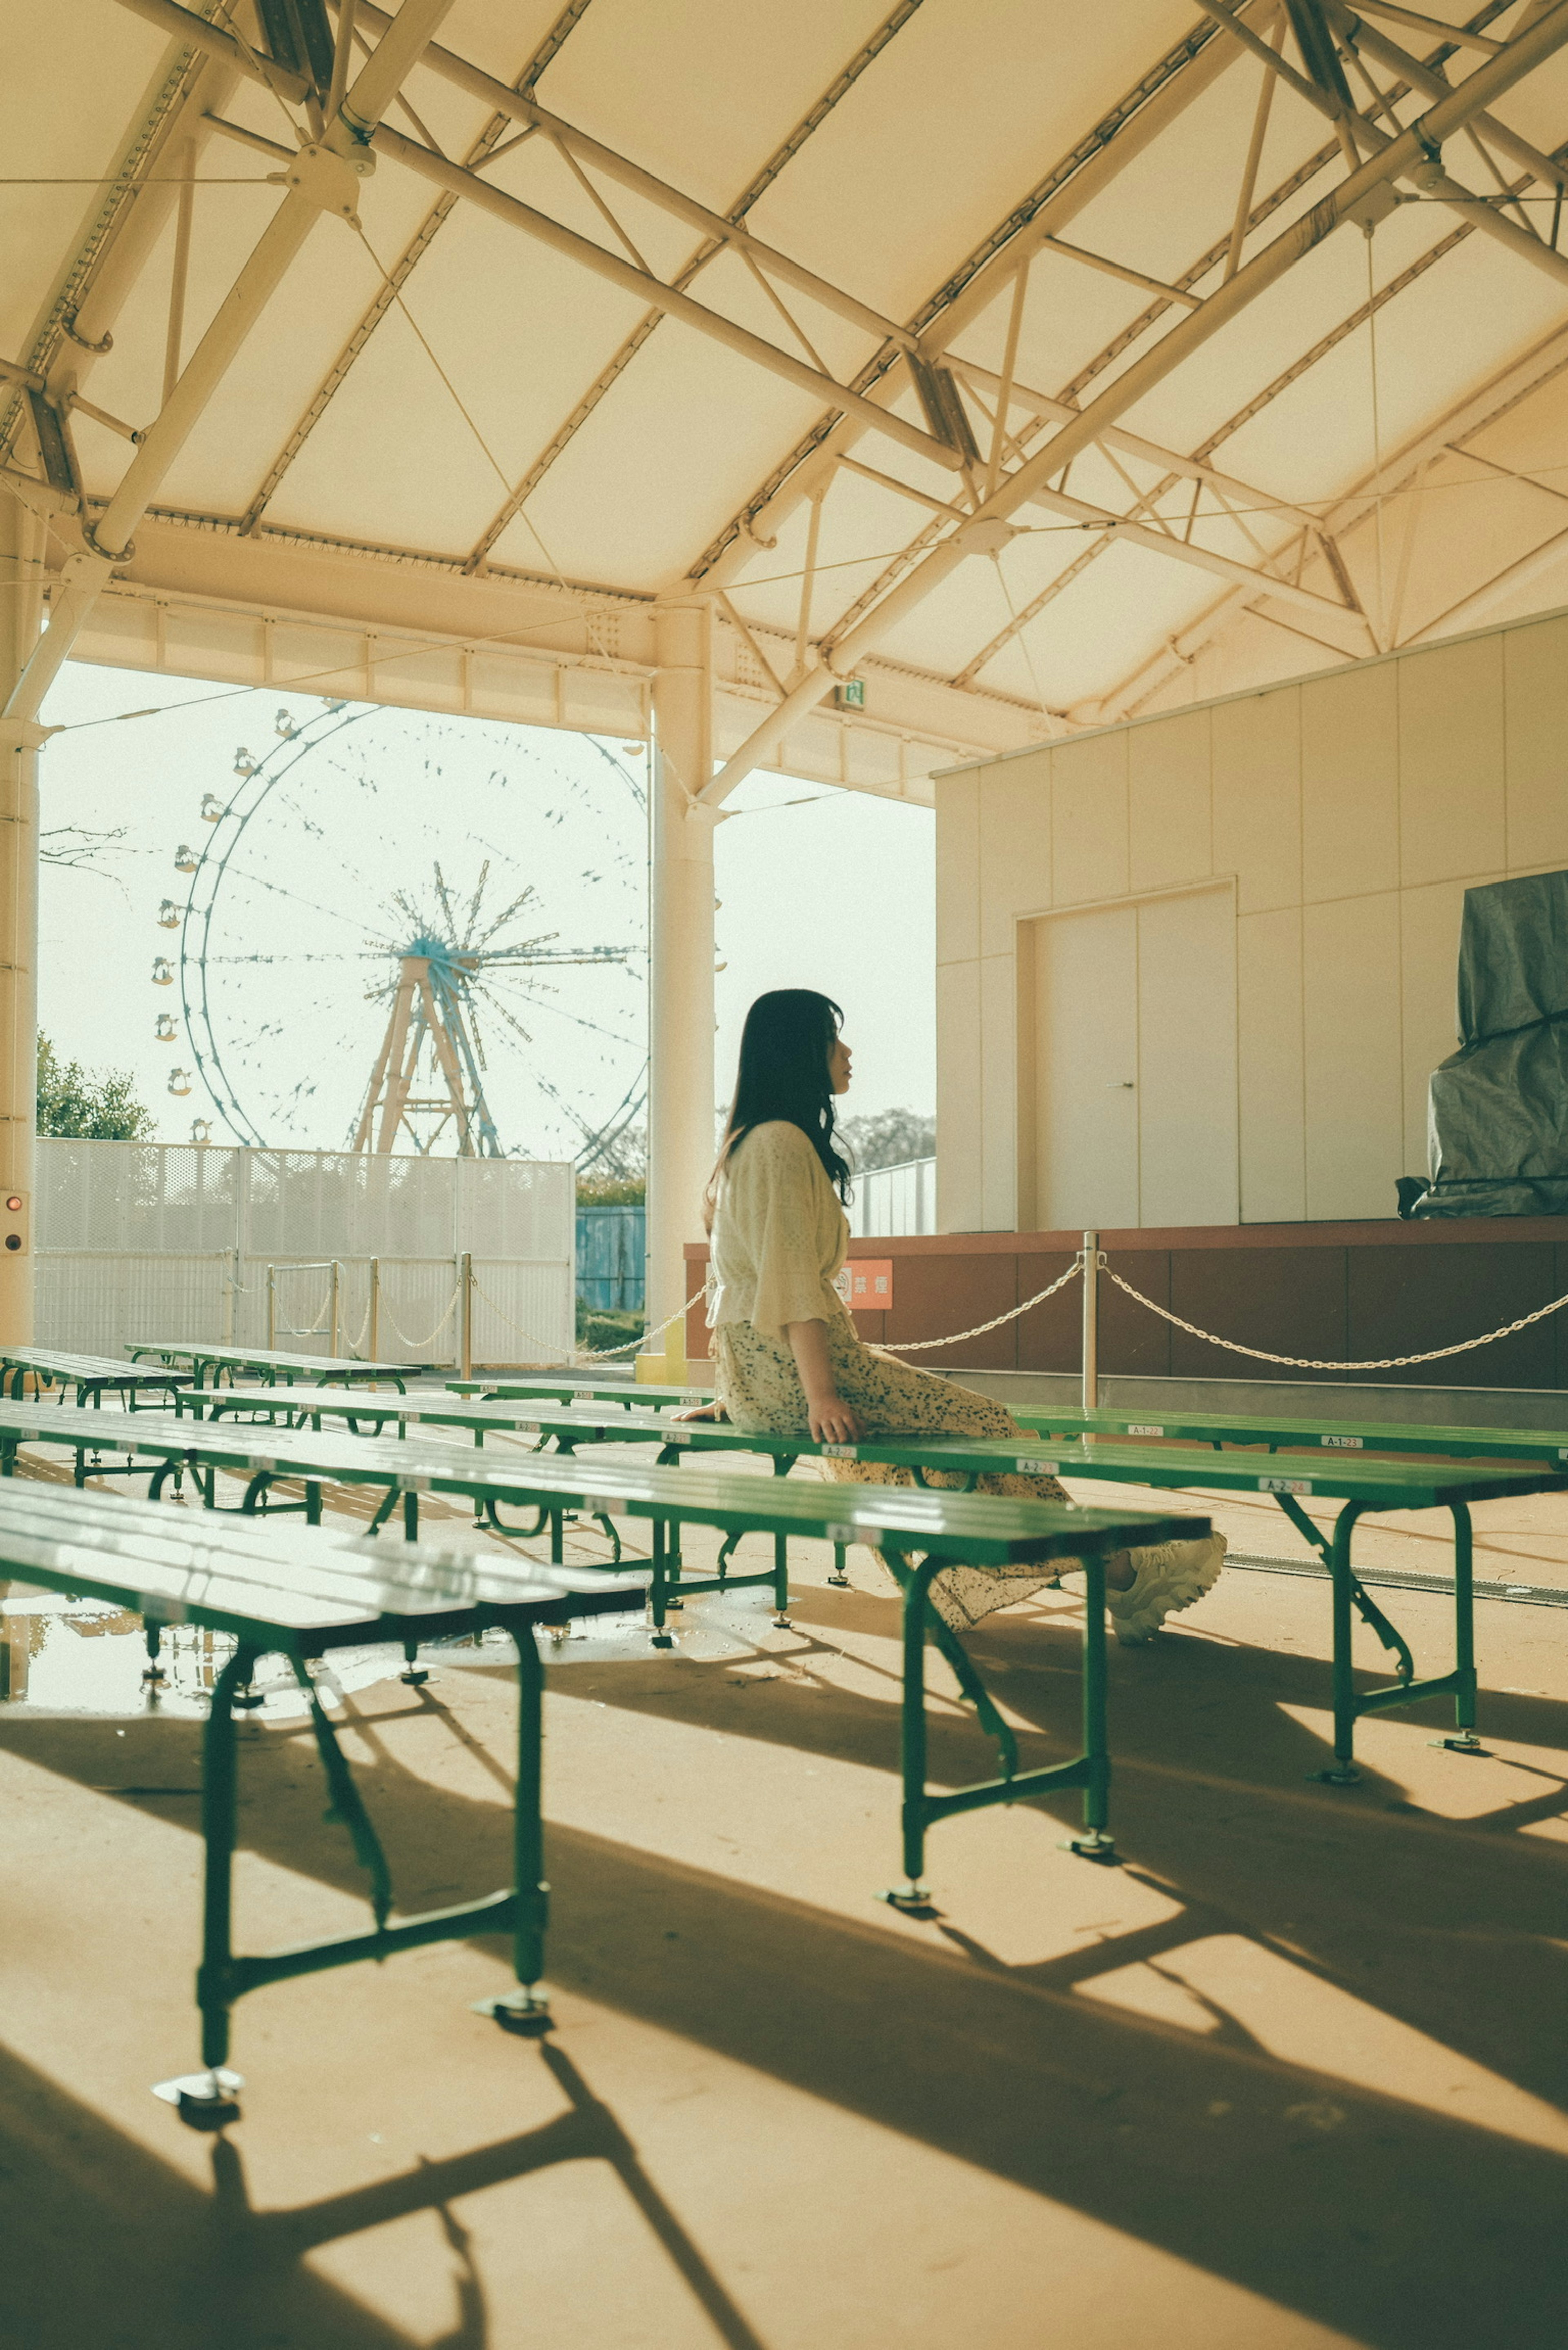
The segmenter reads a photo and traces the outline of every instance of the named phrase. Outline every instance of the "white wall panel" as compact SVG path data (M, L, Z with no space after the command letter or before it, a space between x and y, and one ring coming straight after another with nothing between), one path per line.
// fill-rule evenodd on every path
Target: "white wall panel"
M1155 726L1134 728L1128 735L1129 887L1136 893L1205 879L1213 871L1210 778L1210 712L1180 713Z
M981 1228L1005 1231L1018 1228L1017 1153L1012 1139L1016 1132L1019 1066L1015 965L1012 954L986 956L980 963L981 1043L983 1104L981 1124L982 1151Z
M1308 903L1398 887L1399 880L1397 673L1393 664L1342 671L1300 687L1302 736L1303 895Z
M1400 883L1407 888L1501 868L1505 859L1503 677L1501 639L1496 635L1417 654L1387 666L1399 688L1399 795Z
M1124 730L1092 737L1082 743L1056 746L1052 753L1052 845L1054 903L1087 902L1125 894L1129 889L1127 783L1128 737Z
M1504 662L1506 772L1506 863L1513 870L1568 862L1568 616L1561 616L1504 632Z
M939 963L936 974L937 1036L938 1211L941 1230L959 1232L982 1230L982 1126L980 966L974 960Z
M1403 1172L1402 1074L1400 1043L1399 900L1396 892L1307 907L1303 920L1303 1016L1307 1215L1314 1220L1386 1218L1396 1212L1396 1178Z
M1157 977L1151 907L1191 879L1235 878L1237 1134L1212 1119L1211 1161L1237 1155L1243 1221L1395 1217L1397 1176L1425 1169L1428 1080L1453 1049L1458 945L1465 889L1568 863L1568 615L1556 613L1327 672L1293 677L1207 708L1185 708L964 773L938 787L973 786L950 862L939 846L939 958L985 955L941 1012L939 1049L955 1100L976 1095L962 1056L984 1062L980 1159L954 1138L959 1183L941 1201L947 1229L997 1224L1014 1168L1025 1222L1179 1218L1152 1159L1130 1189L1117 1169L1143 1153L1119 1091L1137 1062L1144 1117L1159 1127L1158 1093L1207 1095L1214 1026L1187 1008L1203 997L1202 953ZM1033 781L1046 754L1051 771L1048 866ZM1012 1036L1013 1088L998 1070L997 1039Z
M1212 712L1213 870L1236 874L1240 913L1299 905L1301 898L1301 717L1299 691L1284 688L1218 706Z
M979 816L981 776L971 771L942 779L936 785L935 902L937 962L970 961L979 952Z
M1237 929L1241 1199L1241 1221L1250 1222L1298 1221L1306 1216L1304 1066L1303 1063L1301 910L1292 907L1240 917Z
M1001 767L979 802L980 953L983 956L1012 952L1016 914L1039 910L1052 903L1051 806L1051 753L1044 751Z
M1139 1222L1146 1225L1210 1225L1234 1223L1239 1216L1235 915L1232 890L1223 886L1143 900L1137 906Z

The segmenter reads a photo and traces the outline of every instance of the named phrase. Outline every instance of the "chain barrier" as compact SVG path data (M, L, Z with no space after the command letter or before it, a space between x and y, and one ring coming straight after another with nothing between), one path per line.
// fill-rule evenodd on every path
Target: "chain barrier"
M1459 1355L1516 1333L1568 1305L1568 1294L1483 1336L1426 1352L1363 1361L1348 1362L1292 1357L1246 1346L1214 1336L1145 1296L1109 1267L1102 1254L1101 1262L1114 1284L1158 1316L1192 1336L1233 1353L1280 1366L1336 1371L1356 1371L1411 1367Z
M1027 1301L980 1325L944 1337L916 1342L879 1342L878 1351L894 1355L940 1347L985 1334L1022 1315L1047 1299L1080 1275L1082 1268L1081 1254L1063 1275Z
M411 1340L400 1326L383 1295L381 1311L395 1336L414 1356L421 1356L452 1315L461 1292L461 1283L456 1283L444 1310L428 1336L419 1341Z

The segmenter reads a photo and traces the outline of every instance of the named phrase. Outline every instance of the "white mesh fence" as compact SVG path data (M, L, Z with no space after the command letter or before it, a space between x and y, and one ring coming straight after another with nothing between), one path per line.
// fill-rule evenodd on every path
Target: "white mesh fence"
M290 1351L327 1355L332 1341L331 1260L337 1260L337 1349L360 1356L370 1353L371 1259L379 1266L375 1344L379 1356L455 1363L462 1337L456 1296L462 1253L472 1253L475 1285L471 1358L493 1366L568 1359L575 1336L575 1181L569 1163L485 1161L48 1139L37 1145L37 1343L113 1356L137 1342L267 1344L267 1268L272 1265L275 1344ZM479 1285L502 1311L488 1310Z

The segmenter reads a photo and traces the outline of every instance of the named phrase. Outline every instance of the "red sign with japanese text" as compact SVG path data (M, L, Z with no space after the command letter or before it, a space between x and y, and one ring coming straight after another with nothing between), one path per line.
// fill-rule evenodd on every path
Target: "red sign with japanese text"
M893 1263L891 1260L872 1260L858 1259L847 1261L836 1278L835 1286L854 1313L874 1313L889 1311L893 1304Z

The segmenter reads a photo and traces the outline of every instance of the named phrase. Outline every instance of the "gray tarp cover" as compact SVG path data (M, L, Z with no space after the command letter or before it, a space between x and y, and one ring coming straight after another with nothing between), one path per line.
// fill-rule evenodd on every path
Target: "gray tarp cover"
M1465 893L1458 984L1460 1049L1432 1074L1429 1090L1429 1188L1409 1210L1415 1217L1568 1214L1568 872L1555 872L1472 889Z

